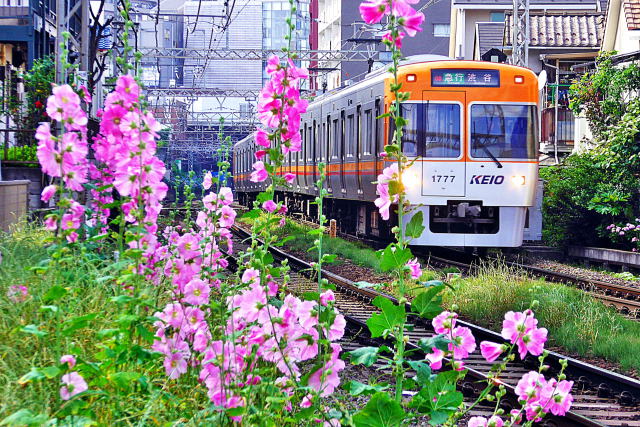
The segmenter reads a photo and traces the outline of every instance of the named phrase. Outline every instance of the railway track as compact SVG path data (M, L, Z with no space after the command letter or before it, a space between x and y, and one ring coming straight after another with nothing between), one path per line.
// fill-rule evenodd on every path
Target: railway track
M617 374L580 361L552 352L545 362L550 365L549 376L560 370L559 360L565 358L569 360L569 367L566 372L569 379L574 381L574 403L571 411L563 418L549 416L543 421L543 425L554 426L583 425L588 426L640 426L640 381ZM360 289L351 281L327 271L323 271L323 276L335 285L336 305L347 320L348 333L365 341L365 345L371 345L371 341L380 342L369 337L365 321L378 309L371 304L373 299L381 293L368 289ZM302 293L317 290L315 280L311 277L312 271L309 264L276 248L269 248L276 261L286 260L291 267L289 290L295 293ZM492 364L487 362L480 354L474 353L465 362L469 371L462 387L463 392L470 400L482 390L486 376ZM523 374L537 367L537 358L528 357L524 362L512 363L502 377L511 395L505 402L506 409L519 406L513 392L516 383ZM418 317L408 319L415 327L408 333L410 341L408 347L416 349L418 340L435 335L430 323ZM488 340L499 342L504 342L500 335L481 327L461 321L459 323L471 329L477 341ZM247 246L241 242L249 236L245 230L236 227L232 230L234 234L234 245L239 248Z

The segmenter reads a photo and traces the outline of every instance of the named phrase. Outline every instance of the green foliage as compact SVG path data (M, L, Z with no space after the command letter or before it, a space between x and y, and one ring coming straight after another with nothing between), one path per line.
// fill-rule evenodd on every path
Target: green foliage
M367 321L367 325L371 333L372 337L386 336L395 329L403 326L406 320L406 313L404 305L397 305L387 298L378 295L373 301L373 305L381 309L381 313L372 314L370 318Z
M357 427L393 427L401 425L405 417L405 413L400 404L395 401L386 393L381 392L373 395L365 407L360 411L354 415L353 420Z

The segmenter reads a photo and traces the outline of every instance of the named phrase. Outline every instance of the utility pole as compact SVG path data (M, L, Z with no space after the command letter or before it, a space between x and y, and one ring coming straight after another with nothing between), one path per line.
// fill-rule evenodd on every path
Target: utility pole
M57 86L65 83L65 71L62 62L62 58L63 50L61 46L64 41L63 34L66 28L66 19L65 0L56 0L56 39L55 52L56 56L55 65L55 78Z
M529 20L530 0L513 0L512 33L512 61L513 65L528 67L528 52L530 36L529 27Z

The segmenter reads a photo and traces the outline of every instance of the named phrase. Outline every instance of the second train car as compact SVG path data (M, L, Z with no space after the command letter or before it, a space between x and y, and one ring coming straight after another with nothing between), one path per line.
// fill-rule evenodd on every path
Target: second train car
M409 58L399 68L398 75L404 90L411 93L410 99L402 104L402 114L409 121L403 136L402 146L405 154L416 161L402 176L410 203L423 212L425 230L421 237L413 240L413 245L467 247L519 247L522 243L528 207L533 206L538 174L538 77L529 69L499 63L447 60L431 57ZM341 230L351 234L382 239L389 237L394 221L382 221L373 202L377 196L374 181L388 162L378 156L394 134L389 119L379 117L388 111L393 98L390 88L392 75L382 70L371 74L358 83L323 94L312 102L302 120L302 151L289 154L281 173L293 172L297 178L289 188L280 188L276 196L287 205L290 211L312 219L318 215L313 200L317 194L318 162L327 163L327 186L330 196L326 202L326 215L337 220ZM233 167L235 190L241 203L250 203L266 185L249 181L256 146L251 135L233 147Z

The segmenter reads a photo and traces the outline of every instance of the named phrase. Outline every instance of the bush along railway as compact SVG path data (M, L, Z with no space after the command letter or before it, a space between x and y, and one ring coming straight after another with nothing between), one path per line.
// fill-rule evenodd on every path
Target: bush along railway
M574 381L574 400L571 411L563 418L548 416L542 421L543 425L554 426L582 425L589 426L640 426L640 381L552 352L545 361L550 367L549 373L560 372L560 359L568 359L567 378ZM382 295L397 303L394 298L370 289L362 289L349 280L327 271L323 270L322 274L336 287L335 291L337 307L347 320L347 331L358 338L355 342L359 345L386 344L385 342L368 336L366 321L377 309L372 303L373 299ZM313 270L310 264L277 248L269 248L277 263L286 261L292 270L288 290L300 294L317 291L317 283L313 277ZM477 353L472 355L465 361L468 372L462 385L463 392L469 397L476 395L484 388L483 384L492 365ZM517 406L516 396L512 394L516 383L523 374L537 367L537 358L529 356L523 361L515 360L500 377L511 396L503 402L506 409ZM409 319L413 326L409 334L408 348L416 349L415 357L424 358L425 354L421 350L419 344L420 339L436 335L429 321L410 315ZM460 324L470 328L477 339L504 342L500 335L484 328L459 320ZM246 240L251 236L243 228L236 227L232 229L234 236L234 247L239 248L247 248ZM408 313L412 311L409 303L406 308Z

